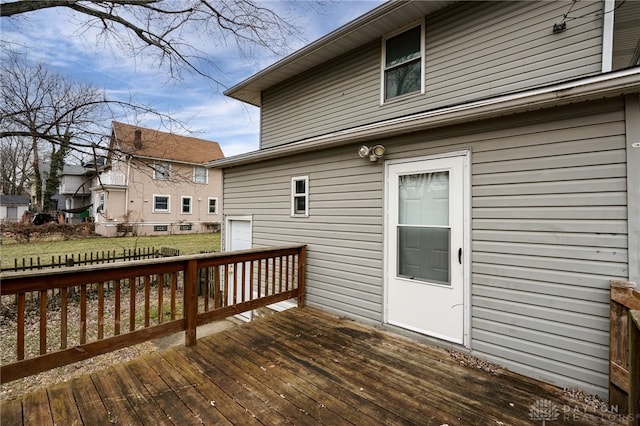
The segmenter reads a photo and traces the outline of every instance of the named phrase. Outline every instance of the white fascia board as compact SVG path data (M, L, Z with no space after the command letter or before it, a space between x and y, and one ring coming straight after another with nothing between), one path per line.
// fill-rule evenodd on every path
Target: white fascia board
M640 66L620 71L553 85L541 88L462 104L373 123L318 136L276 147L250 152L206 163L206 167L223 168L253 163L285 156L327 148L405 133L491 118L590 100L618 96L626 94L640 92Z

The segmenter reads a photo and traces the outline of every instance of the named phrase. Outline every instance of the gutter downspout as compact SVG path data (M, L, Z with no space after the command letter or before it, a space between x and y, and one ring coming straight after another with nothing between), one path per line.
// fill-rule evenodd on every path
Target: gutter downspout
M601 70L603 74L612 71L613 44L615 0L604 0L603 30L602 51L602 66Z

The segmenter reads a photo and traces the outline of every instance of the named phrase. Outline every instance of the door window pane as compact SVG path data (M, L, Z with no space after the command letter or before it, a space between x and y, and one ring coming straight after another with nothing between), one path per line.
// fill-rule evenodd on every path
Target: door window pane
M441 171L443 172L424 173L399 176L399 224L438 226L449 226L449 171Z
M423 281L441 284L450 284L450 228L402 226L398 226L398 276Z

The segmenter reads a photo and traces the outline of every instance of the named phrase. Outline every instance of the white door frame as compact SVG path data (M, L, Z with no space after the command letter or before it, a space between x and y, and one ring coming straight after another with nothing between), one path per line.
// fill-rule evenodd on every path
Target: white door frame
M463 346L470 349L471 337L470 331L471 327L471 171L470 150L462 150L447 153L385 161L384 218L383 265L383 283L384 287L383 304L383 322L388 324L388 310L387 306L389 285L387 268L390 252L388 248L389 238L388 231L390 201L388 196L389 192L389 176L388 167L392 165L460 156L464 157L463 190L463 260L463 290L464 294L463 323Z

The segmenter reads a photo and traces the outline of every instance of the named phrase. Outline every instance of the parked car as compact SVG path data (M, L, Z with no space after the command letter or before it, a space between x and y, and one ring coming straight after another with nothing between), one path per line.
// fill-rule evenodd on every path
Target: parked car
M54 222L55 219L53 215L46 213L36 213L31 220L31 223L35 225L41 225L47 223Z

